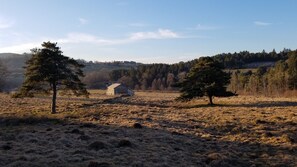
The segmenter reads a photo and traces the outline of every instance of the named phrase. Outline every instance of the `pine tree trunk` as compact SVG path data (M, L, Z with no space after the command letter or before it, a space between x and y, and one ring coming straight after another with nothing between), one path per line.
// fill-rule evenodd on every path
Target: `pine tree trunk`
M52 104L51 109L52 107L51 113L54 114L56 113L56 102L57 90L55 82L53 85L53 93L52 100Z
M208 95L209 99L209 105L213 105L212 96L210 95Z

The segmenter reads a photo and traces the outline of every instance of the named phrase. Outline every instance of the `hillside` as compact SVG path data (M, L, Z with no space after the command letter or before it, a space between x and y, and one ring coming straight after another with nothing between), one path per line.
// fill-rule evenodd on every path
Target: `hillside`
M89 89L101 89L106 87L106 83L115 82L122 82L135 89L150 90L173 90L172 85L181 80L185 77L185 75L189 70L197 61L196 59L186 62L181 62L170 65L162 63L154 64L143 64L130 61L124 61L104 62L77 60L85 65L84 71L86 76L83 79ZM213 56L214 59L224 64L226 69L255 69L259 67L270 67L280 60L286 60L288 57L288 53L292 50L288 49L285 49L276 54L275 50L269 52L264 51L256 53L251 53L247 51L244 51L236 53L224 53ZM10 75L7 80L7 89L11 90L15 89L22 83L25 61L31 56L27 54L0 53L0 59L7 67Z
M4 53L0 53L0 61L6 66L9 73L7 80L6 79L7 84L6 89L9 90L13 90L17 88L23 81L23 77L25 62L30 58L30 54L24 54ZM136 68L141 63L137 63L132 61L125 61L103 62L91 62L93 61L88 62L83 60L77 60L80 62L84 64L85 66L84 70L86 77L95 73L100 73L100 75L105 75L109 76L109 73L114 70L121 69L125 69Z
M246 64L258 63L260 66L262 63L271 62L275 62L281 60L286 60L288 57L288 52L289 54L292 50L284 48L283 50L278 53L274 50L270 51L272 52L266 52L264 49L262 52L258 52L254 53L248 51L244 51L232 53L224 53L213 56L213 58L220 62L224 64L225 68L231 69L246 68L251 68L246 66L248 65ZM253 66L256 67L260 67L258 66Z
M145 90L172 90L177 89L173 86L177 83L182 81L188 72L199 59L195 59L187 62L181 62L174 64L170 65L164 64L152 64L139 66L137 69L114 71L112 74L112 81L118 81L123 82L132 88L136 89ZM213 56L212 58L223 64L226 70L243 69L249 69L253 70L259 67L267 69L273 66L278 61L283 60L287 60L288 56L292 51L288 49L285 49L277 54L274 50L268 53L264 51L257 53L251 53L247 51L236 53L225 53Z
M98 70L107 69L111 71L111 70L120 69L124 69L138 66L141 63L137 63L132 61L122 61L106 62L90 61L80 60L81 59L77 60L85 65L84 71L87 72ZM31 55L27 54L23 54L7 53L0 53L0 59L8 68L10 72L19 72L23 71L23 67L25 66L25 61L29 59Z
M8 90L12 90L17 88L23 81L23 76L24 70L23 68L25 64L25 61L29 59L30 55L26 54L22 54L6 53L0 53L0 61L6 66L8 73L8 75L6 81L6 85L5 89Z

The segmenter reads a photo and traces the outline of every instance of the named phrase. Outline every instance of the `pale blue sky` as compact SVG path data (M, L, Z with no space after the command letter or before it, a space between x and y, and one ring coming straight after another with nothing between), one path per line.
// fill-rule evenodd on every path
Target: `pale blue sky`
M225 52L237 52L245 50L253 52L258 52L264 49L268 51L274 49L278 51L284 48L297 49L297 14L296 10L297 0L1 0L0 7L0 53L7 52L21 53L30 52L30 48L39 47L43 41L57 42L66 56L88 60L101 61L128 60L147 63L173 63L191 60L203 56L210 56Z

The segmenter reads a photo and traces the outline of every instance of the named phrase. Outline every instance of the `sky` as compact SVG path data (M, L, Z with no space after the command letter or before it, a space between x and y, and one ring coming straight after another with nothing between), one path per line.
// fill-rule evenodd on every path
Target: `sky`
M40 48L42 43L46 41L57 42L65 56L90 61L133 61L145 63L174 63L191 60L203 56L211 56L221 53L246 51L255 52L260 52L264 49L268 52L274 50L279 51L285 48L297 49L297 14L296 10L297 0L1 0L0 5L0 53L30 53L31 48Z

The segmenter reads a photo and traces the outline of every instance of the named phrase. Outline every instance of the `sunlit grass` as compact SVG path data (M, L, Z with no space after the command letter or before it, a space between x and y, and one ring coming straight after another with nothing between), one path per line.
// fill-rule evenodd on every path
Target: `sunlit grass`
M162 164L175 167L177 159L181 164L176 166L205 165L219 165L228 166L234 163L248 166L254 164L273 166L296 166L297 120L297 98L271 98L247 96L242 96L226 98L214 98L215 106L208 106L207 98L197 99L187 102L178 102L174 100L179 94L175 93L149 92L138 92L132 97L120 97L106 96L103 90L90 90L91 95L89 99L69 97L58 97L57 104L57 114L50 114L51 99L48 97L13 99L7 94L0 94L0 123L1 127L0 136L0 147L5 148L13 147L9 150L0 149L0 153L8 160L3 160L0 165L21 162L20 156L31 150L26 163L39 164L56 160L57 162L52 164L66 163L73 166L85 166L92 161L106 162L111 165L118 166L130 166L130 164L142 164L146 166L156 166L156 164ZM103 142L102 150L88 150L88 146L97 141ZM51 151L50 156L33 161L29 157L39 157L46 151ZM122 140L126 140L133 143L126 147L118 147L118 143ZM143 128L138 130L133 128L135 123L141 124ZM80 150L77 159L72 153ZM44 151L38 151L41 147Z

